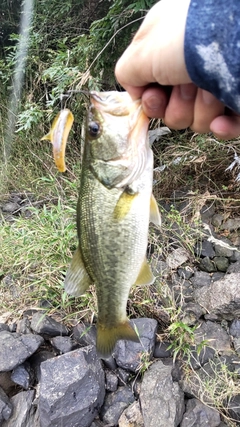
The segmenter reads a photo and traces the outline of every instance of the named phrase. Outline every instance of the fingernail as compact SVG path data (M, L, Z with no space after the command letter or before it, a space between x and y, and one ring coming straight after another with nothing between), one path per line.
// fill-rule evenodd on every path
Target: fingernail
M184 100L191 100L195 98L196 92L196 87L191 83L189 84L184 84L180 85L180 90L181 98Z
M148 109L153 110L159 110L159 108L161 108L163 104L161 98L155 96L151 96L151 97L146 100L145 99L145 104Z
M210 92L203 90L202 91L202 97L205 104L209 105L213 103L213 101L215 101L216 100L215 96L210 93Z

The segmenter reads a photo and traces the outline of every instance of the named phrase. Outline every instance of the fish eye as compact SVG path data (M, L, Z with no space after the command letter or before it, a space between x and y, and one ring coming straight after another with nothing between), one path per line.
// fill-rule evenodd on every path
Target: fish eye
M95 137L99 136L100 130L100 126L97 122L91 121L90 123L89 121L88 127L88 131L90 136L94 138Z

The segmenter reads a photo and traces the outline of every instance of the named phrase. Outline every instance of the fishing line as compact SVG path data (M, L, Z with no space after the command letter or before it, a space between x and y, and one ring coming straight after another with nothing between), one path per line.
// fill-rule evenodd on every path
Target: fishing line
M2 168L3 178L7 171L7 167L9 158L13 149L14 135L16 125L18 109L21 101L21 97L25 68L30 38L29 37L33 16L34 6L34 0L26 0L22 2L19 38L16 57L16 62L13 73L13 82L8 111L6 128L4 133L3 144L3 151Z

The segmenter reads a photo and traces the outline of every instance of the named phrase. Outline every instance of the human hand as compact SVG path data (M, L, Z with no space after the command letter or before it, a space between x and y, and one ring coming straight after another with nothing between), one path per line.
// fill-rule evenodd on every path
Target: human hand
M132 42L117 63L115 72L119 82L129 93L135 99L142 97L143 109L148 116L154 118L163 118L166 125L174 129L182 129L190 126L194 131L201 133L211 131L217 136L222 139L236 138L240 133L240 115L226 110L224 105L211 94L204 90L199 88L192 83L187 71L184 58L184 38L187 14L190 0L161 0L150 10Z

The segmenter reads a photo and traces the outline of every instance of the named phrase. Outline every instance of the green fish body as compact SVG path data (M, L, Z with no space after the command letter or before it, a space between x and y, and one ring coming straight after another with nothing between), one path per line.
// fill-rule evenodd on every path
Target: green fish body
M152 195L153 153L149 146L147 135L148 129L148 119L143 112L140 101L132 101L129 95L125 92L90 92L92 105L89 110L83 158L80 189L77 212L77 220L79 245L65 278L65 288L68 293L78 296L85 292L90 284L94 283L96 287L98 306L97 341L97 349L100 355L105 356L111 354L117 340L122 339L138 340L137 333L132 329L126 315L126 308L129 292L132 285L138 283L152 283L155 279L146 261L146 252L148 240L148 229L150 219L160 225L160 217L156 202Z

